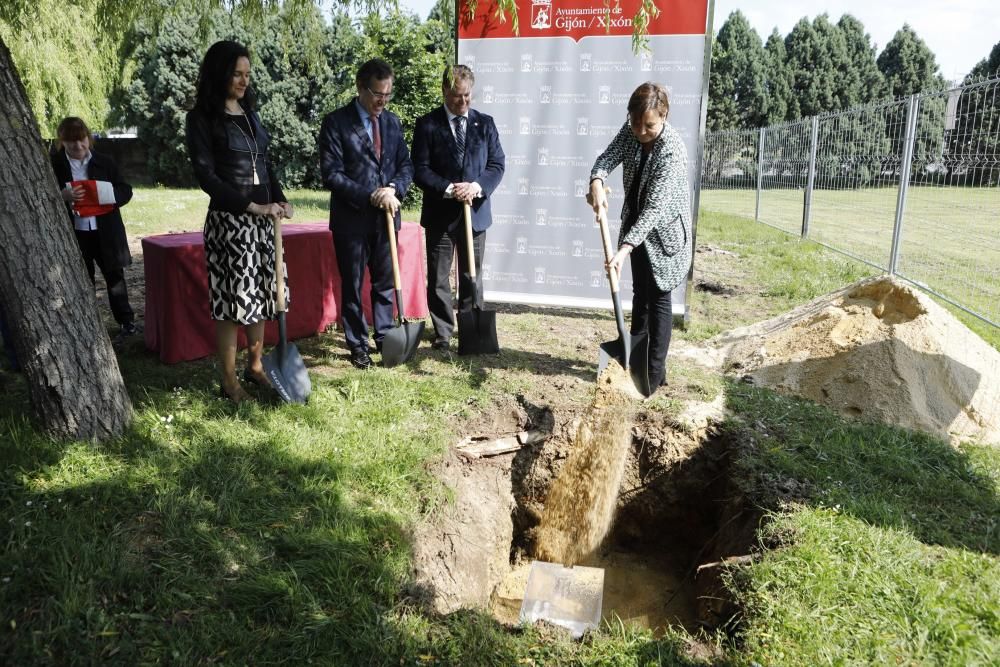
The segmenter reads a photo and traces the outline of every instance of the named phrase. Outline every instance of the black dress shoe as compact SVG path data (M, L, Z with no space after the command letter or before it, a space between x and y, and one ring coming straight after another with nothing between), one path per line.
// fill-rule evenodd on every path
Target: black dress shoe
M450 346L450 339L443 337L437 337L432 343L432 349L440 351L447 351Z
M366 349L362 348L359 348L351 352L351 362L354 367L363 370L369 369L372 365L371 359Z

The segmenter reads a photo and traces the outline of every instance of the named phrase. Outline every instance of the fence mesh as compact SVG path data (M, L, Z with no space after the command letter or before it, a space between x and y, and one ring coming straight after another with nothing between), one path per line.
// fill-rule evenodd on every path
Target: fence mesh
M711 133L706 136L700 199L704 209L751 217L795 235L804 233L811 239L880 268L891 271L995 325L1000 327L1000 77L950 90L917 95L909 99L879 103L760 129ZM810 156L815 149L815 160L810 191ZM808 226L803 225L808 200Z

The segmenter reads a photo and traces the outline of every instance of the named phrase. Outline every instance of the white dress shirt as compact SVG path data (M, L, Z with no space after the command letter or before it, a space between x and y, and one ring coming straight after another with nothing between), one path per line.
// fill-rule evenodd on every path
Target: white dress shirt
M89 150L87 154L82 160L76 160L67 155L72 177L72 180L89 180L87 168L92 156ZM95 231L97 228L95 216L80 217L74 211L73 216L74 228L79 231ZM67 182L66 187L70 187Z

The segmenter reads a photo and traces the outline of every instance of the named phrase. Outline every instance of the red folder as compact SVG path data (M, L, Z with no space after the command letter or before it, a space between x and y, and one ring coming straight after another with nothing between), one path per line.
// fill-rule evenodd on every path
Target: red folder
M114 210L116 201L112 184L108 181L88 180L74 180L69 183L71 188L82 187L84 192L84 198L73 203L74 210L79 217L87 217L103 215Z

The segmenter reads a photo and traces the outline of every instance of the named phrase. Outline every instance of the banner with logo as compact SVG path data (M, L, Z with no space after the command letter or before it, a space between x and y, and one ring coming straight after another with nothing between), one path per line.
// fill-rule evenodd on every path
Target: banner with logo
M472 18L459 2L458 62L468 65L476 75L473 106L495 118L506 158L506 172L501 186L492 194L493 225L488 231L483 267L485 297L491 301L610 308L610 294L605 272L602 243L592 210L584 202L593 163L626 121L628 97L639 84L652 80L665 85L670 94L669 121L687 143L690 187L697 187L707 85L705 67L710 0L658 0L660 14L649 23L649 50L635 54L632 45L632 21L641 0L624 0L606 5L604 0L517 0L520 34L515 36L510 18L500 23L495 3L481 0ZM624 194L620 167L612 174L609 218L613 245L617 240ZM685 284L673 293L674 315L686 315ZM631 280L627 268L622 279L623 303L631 301Z

